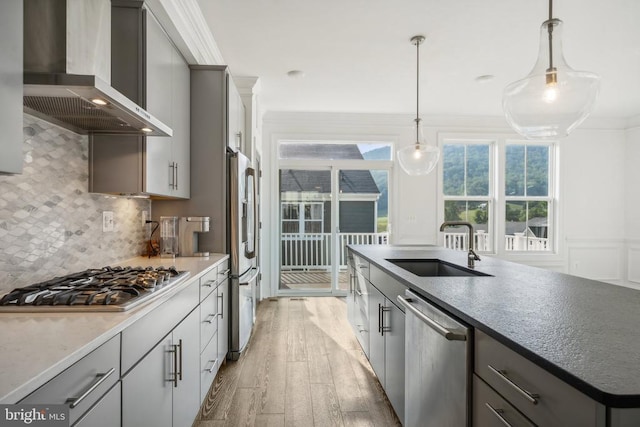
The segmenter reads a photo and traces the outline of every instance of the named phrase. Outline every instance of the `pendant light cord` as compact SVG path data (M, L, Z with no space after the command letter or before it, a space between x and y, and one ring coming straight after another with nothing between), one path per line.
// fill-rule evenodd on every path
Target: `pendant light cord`
M549 0L549 17L547 27L548 25L548 34L549 56L549 67L548 71L554 71L553 60L553 23L552 24L553 16L553 0Z
M420 54L419 56L421 40L417 39L416 42L416 48L417 52L416 57L416 112L416 120L415 118L416 126L416 145L420 145L419 134L419 123L420 121L419 114L419 70Z

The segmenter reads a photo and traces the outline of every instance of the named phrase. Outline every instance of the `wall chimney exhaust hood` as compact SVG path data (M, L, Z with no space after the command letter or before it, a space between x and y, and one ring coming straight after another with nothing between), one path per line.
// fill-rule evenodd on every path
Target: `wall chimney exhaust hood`
M29 113L79 133L133 134L157 136L172 136L173 130L110 85L111 75L111 0L24 0L24 110ZM134 80L140 76L130 76Z

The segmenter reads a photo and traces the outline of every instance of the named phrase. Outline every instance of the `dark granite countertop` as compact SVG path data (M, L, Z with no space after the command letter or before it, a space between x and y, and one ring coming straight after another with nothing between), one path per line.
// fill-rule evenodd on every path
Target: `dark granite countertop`
M476 328L481 330L597 401L611 407L640 407L640 291L483 256L482 261L476 262L475 270L495 277L418 277L391 263L385 259L412 258L439 259L463 266L467 264L466 253L435 247L369 246L350 246L351 249L432 302Z

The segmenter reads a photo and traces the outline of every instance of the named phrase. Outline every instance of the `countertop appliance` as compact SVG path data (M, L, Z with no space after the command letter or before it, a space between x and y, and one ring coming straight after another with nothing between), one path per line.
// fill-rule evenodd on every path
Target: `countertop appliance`
M471 370L471 339L470 328L452 317L409 290L407 290L404 297L398 296L396 300L406 308L405 333L405 425L409 427L420 426L457 427L470 425L469 407L471 396L470 392Z
M179 255L185 257L204 257L209 256L209 252L205 251L199 251L198 236L201 233L209 232L210 226L209 228L210 217L181 217L179 221L178 233L179 237Z
M12 290L0 297L0 312L39 312L82 311L125 311L144 303L168 290L173 286L182 282L189 276L189 272L176 270L175 267L125 267L117 266L98 269L90 269Z

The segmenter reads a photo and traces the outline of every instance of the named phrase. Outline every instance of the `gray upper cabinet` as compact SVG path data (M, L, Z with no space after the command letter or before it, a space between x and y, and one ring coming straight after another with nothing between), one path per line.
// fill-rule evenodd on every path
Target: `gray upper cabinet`
M143 105L148 111L173 129L173 137L154 137L103 135L94 134L90 136L89 170L90 174L89 187L90 192L114 194L142 194L164 198L188 199L190 195L190 74L189 67L150 10L135 6L138 2L114 2L112 9L112 85L134 101ZM141 80L138 85L130 83L137 74Z
M0 173L22 173L23 163L23 156L22 152L23 140L22 128L23 118L22 98L23 72L23 0L4 0L0 5L0 54L2 58L0 62L0 119Z
M183 198L188 198L190 191L190 160L189 156L190 130L189 116L190 108L189 91L190 73L187 65L180 54L170 41L162 28L150 12L147 18L147 53L146 57L147 81L147 109L173 128L174 133L173 137L146 137L146 193Z
M229 131L228 138L228 146L235 151L240 151L244 154L247 154L247 149L248 145L246 141L245 122L245 108L241 97L235 85L230 80L228 95L228 106L229 110L228 115L228 127Z

